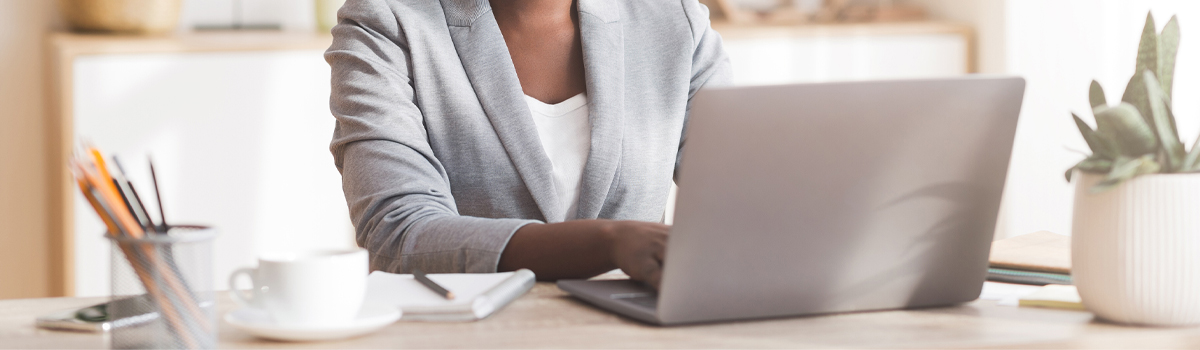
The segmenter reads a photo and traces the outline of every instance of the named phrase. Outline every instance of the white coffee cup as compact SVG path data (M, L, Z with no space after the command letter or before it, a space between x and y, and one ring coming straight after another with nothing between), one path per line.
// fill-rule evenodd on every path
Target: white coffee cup
M344 325L354 320L360 309L366 293L368 270L368 253L360 248L351 250L323 251L289 254L278 254L260 257L258 268L240 268L230 275L229 282L233 299L243 306L262 309L269 313L279 325L315 327ZM250 277L254 287L249 290L240 290L235 287L237 278L242 275Z

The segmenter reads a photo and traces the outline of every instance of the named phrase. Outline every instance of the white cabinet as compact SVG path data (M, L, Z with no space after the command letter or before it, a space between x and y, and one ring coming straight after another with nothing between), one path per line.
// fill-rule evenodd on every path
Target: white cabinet
M174 50L152 40L137 42L117 38L103 46L112 51L72 55L70 62L66 103L73 139L86 141L119 157L143 197L154 197L146 155L154 159L169 222L212 225L220 230L214 246L214 287L225 290L227 274L238 267L255 265L256 255L272 251L353 248L353 234L338 175L327 147L335 124L328 107L330 72L321 55L329 41L316 36L282 47L230 44L247 37L225 38L223 46L204 46L200 38L174 39ZM81 296L108 295L110 246L102 236L104 225L77 191L70 191L74 208L69 229L72 255L69 293Z

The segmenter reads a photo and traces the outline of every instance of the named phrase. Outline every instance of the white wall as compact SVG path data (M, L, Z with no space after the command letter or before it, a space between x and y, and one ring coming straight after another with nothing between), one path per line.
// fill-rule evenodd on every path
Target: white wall
M45 161L44 84L43 77L45 32L58 26L56 1L0 0L0 63L0 120L0 299L45 296L50 292L47 202L47 165Z
M1105 87L1110 101L1118 100L1133 70L1137 44L1147 10L1153 10L1160 27L1174 14L1179 14L1183 34L1176 76L1176 113L1184 140L1193 140L1200 129L1200 100L1185 98L1200 93L1200 68L1189 62L1200 62L1200 2L1192 0L907 0L927 6L933 18L971 23L977 30L976 55L980 73L1011 74L1025 77L1028 83L1025 102L1015 142L1013 158L997 233L998 239L1043 230L1070 235L1073 187L1063 179L1062 173L1084 156L1072 150L1088 150L1069 116L1072 110L1091 122L1087 99L1087 86L1095 78Z
M1175 112L1184 141L1194 140L1200 128L1200 100L1191 96L1200 96L1200 2L1192 0L1008 0L1006 8L1006 72L1026 77L1028 85L1022 119L1018 127L1007 192L1005 237L1043 230L1070 234L1073 187L1064 181L1063 172L1084 156L1071 150L1088 150L1071 119L1069 112L1079 113L1084 120L1092 121L1087 95L1089 81L1096 79L1105 87L1109 102L1119 100L1129 77L1133 74L1139 37L1147 11L1152 9L1160 28L1174 14L1178 14L1182 31L1182 40L1175 79Z

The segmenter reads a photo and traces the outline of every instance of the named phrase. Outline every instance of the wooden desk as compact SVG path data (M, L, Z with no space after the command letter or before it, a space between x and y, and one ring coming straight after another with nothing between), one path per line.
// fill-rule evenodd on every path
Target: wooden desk
M398 322L379 332L359 338L331 342L287 343L258 340L223 323L220 328L220 348L613 348L1037 348L1200 348L1200 328L1134 328L1094 322L1090 313L1085 312L1000 306L990 301L977 301L961 306L920 310L877 312L661 328L644 325L603 312L574 300L549 283L539 283L533 291L486 320L470 323L426 323ZM106 348L108 340L102 335L41 330L33 326L34 316L52 311L102 302L104 298L50 298L0 301L0 348ZM233 308L233 303L222 293L220 305L222 315Z

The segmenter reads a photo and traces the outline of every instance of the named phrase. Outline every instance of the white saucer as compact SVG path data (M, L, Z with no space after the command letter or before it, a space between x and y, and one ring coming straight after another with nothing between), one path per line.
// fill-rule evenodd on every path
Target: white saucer
M364 307L354 321L344 325L315 327L311 326L286 326L277 324L271 316L264 310L251 308L241 308L225 315L224 320L236 328L258 337L275 340L288 341L312 341L341 339L365 334L378 330L395 322L401 318L401 311L393 307L381 306L377 307Z

